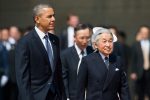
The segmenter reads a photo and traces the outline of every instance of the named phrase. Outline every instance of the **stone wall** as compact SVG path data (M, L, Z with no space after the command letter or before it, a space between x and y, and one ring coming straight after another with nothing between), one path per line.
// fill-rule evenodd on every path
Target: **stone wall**
M56 24L58 29L65 25L65 23L66 17L69 12L73 12L79 15L80 19L82 23L90 23L94 25L115 25L120 29L126 31L129 37L127 42L132 42L134 34L139 25L145 24L149 25L150 15L150 10L149 12L150 6L150 0L0 0L0 27L5 26L16 25L21 27L24 28L30 25L33 25L32 16L32 9L36 4L41 3L50 3L52 2L55 8L56 14Z

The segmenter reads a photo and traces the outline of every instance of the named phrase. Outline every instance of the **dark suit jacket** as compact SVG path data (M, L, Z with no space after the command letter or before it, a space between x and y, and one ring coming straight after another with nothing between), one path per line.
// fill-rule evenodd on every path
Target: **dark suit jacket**
M119 42L115 42L114 45L113 54L117 54L115 55L120 56L123 62L125 68L124 68L127 73L128 69L130 58L130 54L131 56L130 52L130 48L125 44Z
M7 75L8 77L8 65L9 67L8 62L8 53L6 49L2 44L1 42L0 45L0 79L2 75Z
M77 87L77 99L75 100L84 100L85 96L85 89L86 91L86 100L119 100L118 93L120 97L120 100L130 100L129 93L129 91L126 76L125 72L122 69L123 66L122 65L120 58L117 57L113 55L110 55L109 59L110 61L109 69L108 71L104 62L99 53L98 53L95 52L91 54L83 58L82 62L81 63L78 76Z
M62 62L63 70L63 77L65 85L67 97L72 99L75 98L76 88L77 78L77 69L79 61L79 57L75 48L75 46L71 46L73 47L68 48L62 52L61 58ZM94 52L93 51L92 47L89 46L86 48L87 54ZM73 99L75 100L77 99Z
M19 41L17 46L16 49L15 59L16 69L16 77L20 95L21 100L45 100L50 87L50 77L52 76L52 72L50 64L47 53L44 47L44 46L35 30L33 30L30 32ZM64 90L62 76L62 71L60 58L59 49L59 43L58 39L55 35L51 34L49 34L50 41L51 41L54 54L54 59L55 69L53 81L52 83L54 84L56 89L57 95L59 99L57 100L65 100Z
M16 83L16 79L15 66L15 48L16 44L15 44L13 45L12 46L12 47L10 51L8 53L9 69L9 76L10 82L14 83L15 85Z
M61 51L66 50L64 49L68 48L68 34L67 27L63 29L59 35L60 43L60 47Z
M132 67L131 65L132 69L131 67L132 71L132 72L136 73L139 80L140 79L141 79L143 75L144 69L144 65L143 67L144 63L144 60L142 51L141 44L140 42L135 42L132 47ZM150 57L150 52L149 54L149 59Z

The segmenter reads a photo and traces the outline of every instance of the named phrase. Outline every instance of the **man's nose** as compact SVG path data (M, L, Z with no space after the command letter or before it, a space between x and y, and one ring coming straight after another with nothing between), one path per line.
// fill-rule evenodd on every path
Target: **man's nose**
M106 46L110 46L110 43L108 42L106 42Z
M55 21L55 17L53 15L52 17L52 21Z
M83 43L88 43L88 39L84 38L86 39L83 39Z

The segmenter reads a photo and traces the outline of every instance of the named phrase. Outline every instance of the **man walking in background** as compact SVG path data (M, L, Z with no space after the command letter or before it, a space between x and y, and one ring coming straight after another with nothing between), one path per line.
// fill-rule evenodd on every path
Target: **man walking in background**
M79 23L79 17L77 15L73 14L69 14L67 18L67 27L62 30L59 36L60 40L60 43L61 51L65 50L65 49L74 45L74 40L73 42L74 38L74 29Z
M88 55L88 54L93 52L93 51L92 47L88 46L88 43L90 39L91 34L90 31L90 27L89 29L88 25L84 24L79 24L75 29L74 36L74 41L75 43L72 47L68 48L63 51L61 56L63 69L63 75L67 97L70 100L76 100L75 97L76 91L77 75L80 63L82 59L82 57Z
M138 31L138 34L142 35L141 36L141 40L134 43L132 49L133 50L132 55L132 68L131 79L135 81L135 85L137 94L138 96L138 100L144 100L146 94L150 100L150 45L149 34L150 30L149 32L149 27L147 26L141 26Z

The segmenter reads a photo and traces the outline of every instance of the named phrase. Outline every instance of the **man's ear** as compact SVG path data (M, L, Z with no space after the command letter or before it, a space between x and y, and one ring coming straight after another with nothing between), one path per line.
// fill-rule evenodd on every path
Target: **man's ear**
M39 16L35 16L34 19L36 23L39 23Z
M76 39L76 34L74 32L74 39L73 37L75 43Z
M95 49L99 48L97 47L97 43L95 41L93 44L94 49Z

